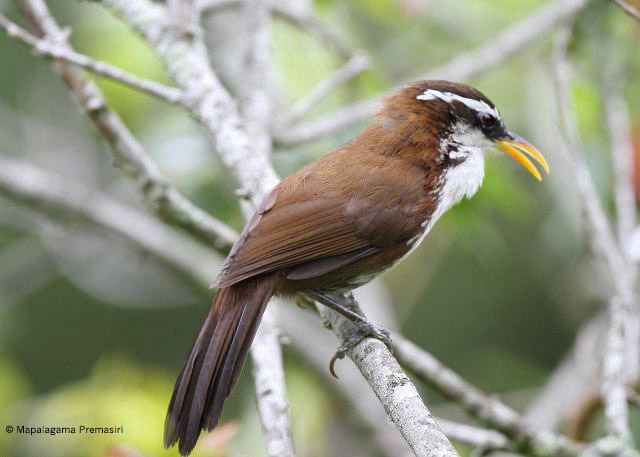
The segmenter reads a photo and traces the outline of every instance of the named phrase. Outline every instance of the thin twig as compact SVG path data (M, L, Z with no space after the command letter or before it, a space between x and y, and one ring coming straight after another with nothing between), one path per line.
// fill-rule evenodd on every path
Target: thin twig
M183 94L181 90L130 74L120 68L102 61L98 61L74 51L64 42L55 42L50 40L38 38L16 24L0 13L0 28L4 29L8 36L31 47L37 56L55 59L66 62L85 69L97 75L105 77L124 84L134 89L144 92L162 100L175 104L181 103L183 99Z
M369 67L370 63L369 57L362 53L358 53L351 57L344 65L318 84L303 98L294 104L287 114L286 112L275 124L278 126L289 126L297 122L301 119L311 110L319 104L335 90L356 76Z
M626 344L635 344L627 331L627 321L633 318L634 297L633 282L635 274L633 266L627 262L616 241L602 206L590 173L583 156L579 152L577 126L569 95L570 66L565 52L571 37L571 28L567 25L559 32L554 49L552 62L555 88L565 149L571 161L571 168L575 174L575 185L585 212L589 239L594 249L603 260L608 269L614 292L609 305L609 326L605 353L603 359L603 376L601 390L605 408L605 417L608 434L626 443L631 440L628 418L628 407L626 399Z
M148 207L164 220L188 231L223 252L229 249L237 237L236 232L223 223L196 206L175 188L167 182L156 165L116 113L109 108L100 89L80 71L65 62L57 61L56 65L63 78L75 95L88 116L107 142L114 157L116 165L137 183ZM20 0L19 4L27 18L42 37L46 36L48 40L71 49L66 42L66 35L53 18L43 0Z
M623 11L631 17L639 21L640 21L640 10L637 9L623 0L612 0L615 4L619 6Z
M432 79L467 80L480 75L495 68L500 64L537 40L545 36L548 31L562 21L574 15L587 5L590 0L558 0L544 6L521 21L513 25L497 36L472 51L457 56L445 64L430 71L417 79ZM322 117L278 131L277 142L286 145L293 145L313 140L330 134L366 120L377 111L382 94L374 97L340 108Z

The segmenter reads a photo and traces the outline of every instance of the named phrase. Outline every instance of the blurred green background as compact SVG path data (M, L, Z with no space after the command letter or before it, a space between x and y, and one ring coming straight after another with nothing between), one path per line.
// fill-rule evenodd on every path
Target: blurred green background
M123 435L21 436L0 431L0 455L68 457L136 455L175 456L178 451L162 449L162 424L173 383L212 294L196 289L119 238L63 219L49 222L7 199L0 199L0 424L124 426ZM462 203L443 218L415 254L384 277L403 333L486 391L503 394L520 407L532 398L570 347L579 327L599 310L607 291L606 280L586 246L569 166L560 149L548 60L552 33L472 83L498 105L509 128L535 143L549 160L553 174L540 185L514 162L497 156L489 160L484 185L473 200ZM312 110L312 116L381 92L417 76L488 39L543 5L544 1L317 0L314 6L321 18L350 43L371 55L373 66ZM114 168L101 140L50 66L2 34L0 38L0 154L19 157L140 207L135 187ZM235 184L216 157L205 134L183 111L109 81L98 80L113 107L119 112L172 183L221 220L241 230L242 220L234 194ZM584 150L607 209L612 209L609 143L603 123L600 83L612 66L628 66L629 82L626 92L634 125L640 129L639 26L606 1L596 1L579 15L570 54L576 67L572 91ZM379 455L332 385L292 347L284 348L294 436L299 456L342 455ZM61 24L72 27L72 42L78 51L120 66L136 74L170 83L159 59L128 28L95 3L49 1L50 7ZM272 26L273 92L282 111L341 65L342 58L313 37L276 18ZM264 456L250 374L248 369L225 409L221 428L199 445L194 456ZM231 91L237 86L239 61L236 11L206 16L214 65ZM362 125L295 148L276 147L274 165L283 176L353 136ZM24 25L12 2L0 0L2 12ZM443 400L425 388L425 396L438 404Z

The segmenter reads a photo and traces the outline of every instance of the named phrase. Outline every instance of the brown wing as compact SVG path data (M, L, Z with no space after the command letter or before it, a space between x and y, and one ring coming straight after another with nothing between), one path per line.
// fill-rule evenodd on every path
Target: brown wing
M399 160L391 157L372 156L370 166L358 169L351 168L347 177L343 171L352 165L347 150L339 150L313 163L287 178L274 189L247 225L226 261L216 283L217 287L226 287L253 276L272 271L292 268L305 263L305 268L295 272L290 279L307 279L335 269L391 245L407 241L421 230L420 225L432 213L425 201L425 177L417 167L405 169ZM392 174L388 170L398 170Z

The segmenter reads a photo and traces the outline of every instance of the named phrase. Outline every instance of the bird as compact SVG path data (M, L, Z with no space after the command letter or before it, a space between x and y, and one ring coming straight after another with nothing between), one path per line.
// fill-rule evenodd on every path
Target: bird
M202 430L212 430L218 423L224 402L236 384L267 303L272 296L290 296L303 293L337 309L362 324L366 321L331 298L331 294L346 294L392 267L412 252L422 241L439 218L456 203L475 194L483 180L486 154L492 150L502 151L514 159L540 181L543 177L538 167L548 173L549 166L543 155L532 144L507 130L496 106L479 90L464 84L441 80L425 80L408 84L385 99L380 110L356 137L331 152L313 161L284 179L266 196L247 223L223 264L214 285L218 290L176 382L165 422L165 447L177 444L181 455L188 455L194 447Z

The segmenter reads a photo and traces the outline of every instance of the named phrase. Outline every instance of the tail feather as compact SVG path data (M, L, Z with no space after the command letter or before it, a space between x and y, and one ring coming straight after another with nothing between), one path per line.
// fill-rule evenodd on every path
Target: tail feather
M217 425L224 402L237 382L266 305L274 291L275 281L273 277L263 277L258 279L250 279L220 290L205 320L175 385L165 424L165 446L170 447L178 442L181 455L188 455L194 447L202 429L211 430Z

